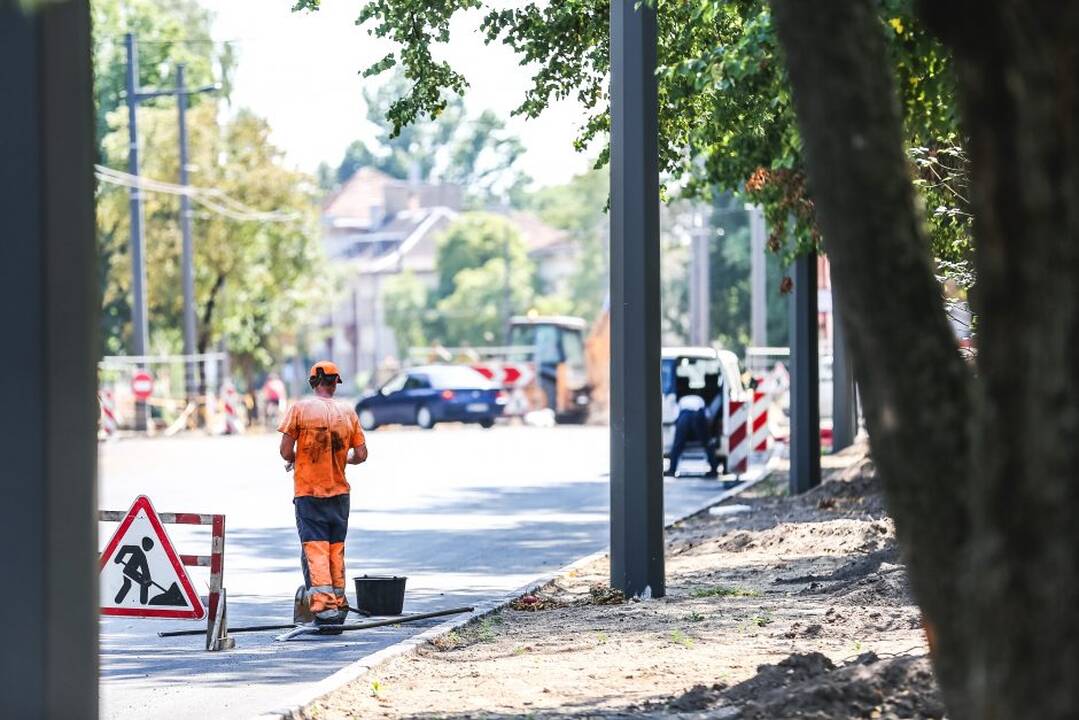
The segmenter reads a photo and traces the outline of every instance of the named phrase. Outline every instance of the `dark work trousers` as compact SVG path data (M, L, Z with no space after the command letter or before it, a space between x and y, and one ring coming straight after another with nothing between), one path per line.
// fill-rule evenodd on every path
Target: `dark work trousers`
M335 610L346 605L345 591L344 544L347 535L350 500L348 493L330 497L299 496L294 499L297 528L302 547L301 562L305 585L310 596L311 611L315 612Z
M669 455L669 474L674 474L677 470L678 464L688 442L694 440L701 443L704 449L711 472L715 472L718 466L718 462L710 433L710 424L708 415L705 409L699 410L681 410L676 420L673 440Z

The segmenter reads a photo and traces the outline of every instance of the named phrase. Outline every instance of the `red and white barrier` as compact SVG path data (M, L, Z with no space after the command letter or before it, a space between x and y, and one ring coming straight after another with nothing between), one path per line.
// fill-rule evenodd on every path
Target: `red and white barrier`
M532 364L524 362L485 361L480 363L475 363L471 367L496 384L501 386L507 395L507 403L504 410L504 415L508 416L525 415L530 409L527 397L523 389L535 380L535 373Z
M727 427L729 431L728 440L728 454L726 472L738 475L745 474L748 470L750 443L749 428L749 401L733 401L729 401L729 415Z
M756 389L753 393L753 399L750 411L750 446L753 453L764 453L768 450L770 438L768 419L769 415L769 408L772 402L772 398L770 394Z
M184 566L210 567L207 624L206 649L210 651L228 649L233 646L227 637L227 629L224 625L223 588L223 570L225 535L225 514L176 513L158 513L157 517L164 524L200 525L211 527L211 546L209 555L199 555L179 554L179 560ZM103 510L98 513L100 522L121 522L127 513L123 511L111 511Z
M239 405L240 399L237 391L231 382L226 381L222 387L221 397L225 423L224 428L224 433L228 435L242 434L244 431L244 425L239 413Z
M114 396L111 390L103 390L98 393L101 413L100 418L101 429L106 438L115 438L118 432L119 424L118 414L116 408Z

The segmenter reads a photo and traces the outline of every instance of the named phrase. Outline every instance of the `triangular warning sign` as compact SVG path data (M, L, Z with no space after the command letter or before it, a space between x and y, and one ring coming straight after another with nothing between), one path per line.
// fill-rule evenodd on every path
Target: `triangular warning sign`
M148 496L138 496L102 553L99 566L100 606L102 615L199 619L205 617L205 610Z

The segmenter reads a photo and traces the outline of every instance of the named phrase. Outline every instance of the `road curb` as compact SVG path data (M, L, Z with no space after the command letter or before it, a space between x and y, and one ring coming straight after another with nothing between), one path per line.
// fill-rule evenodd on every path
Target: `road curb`
M295 696L284 707L254 716L251 720L314 720L314 716L307 713L306 708L314 702L394 658L415 652L417 648L438 637L502 609L515 599L559 577L607 556L609 547L578 559L553 571L546 573L511 591L475 605L473 612L447 620L426 630L349 664ZM776 468L777 458L773 458L759 468L758 474L710 498L695 509L668 523L665 528L670 528L748 489L769 477Z

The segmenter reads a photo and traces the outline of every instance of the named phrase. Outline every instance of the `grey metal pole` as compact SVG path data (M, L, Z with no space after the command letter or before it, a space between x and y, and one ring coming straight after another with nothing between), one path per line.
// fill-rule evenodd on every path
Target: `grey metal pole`
M180 196L180 217L182 236L182 280L183 302L183 351L185 355L190 356L196 353L196 316L195 307L191 200L186 193ZM188 168L188 144L186 120L186 114L188 103L188 93L185 81L185 66L181 63L176 66L176 82L175 93L177 98L179 147L179 184L185 188L189 185ZM192 401L197 395L195 364L188 356L185 360L185 386L188 402Z
M690 293L690 341L692 345L705 346L711 344L710 325L710 254L709 250L711 230L710 224L699 207L694 213L694 218L691 242Z
M633 0L612 0L610 8L611 107L611 314L610 431L611 453L611 585L626 595L660 597L665 594L663 497L660 396L660 375L658 135L656 69L656 8Z
M0 718L92 719L98 716L98 601L96 491L96 369L100 300L96 274L93 165L95 156L90 4L86 2L45 3L27 11L14 2L0 4L0 95L6 103L0 118L0 211L5 241L0 244L0 320L7 345L0 359L0 396L18 412L0 414L0 433L13 451L5 455L1 495L6 512L0 527L0 543L7 549L3 571L28 601L26 622L7 622L0 650Z
M511 264L509 246L509 235L504 238L502 250L503 256L503 271L504 275L502 305L504 345L510 346L511 326L511 320L512 310L510 276Z
M766 228L762 209L755 205L746 205L750 221L751 253L751 345L758 347L767 346L767 299L766 276Z
M792 494L802 493L820 484L821 476L820 465L819 378L818 355L817 292L817 254L811 253L797 257L794 264L793 295L791 303L791 375L790 398L791 426L790 490Z
M837 452L853 444L857 431L856 401L854 379L846 337L834 287L833 289L832 311L833 321L833 363L832 367L833 409L833 452Z
M138 187L131 187L130 192L130 228L131 232L130 247L132 267L132 354L139 356L147 355L148 321L145 294L146 277L144 255L143 213L141 191ZM139 174L139 163L137 121L137 109L139 101L138 57L136 39L132 33L126 33L125 40L127 58L126 81L126 100L128 108L129 149L128 158L128 173L137 178ZM134 424L137 431L145 430L147 423L147 404L136 399Z

